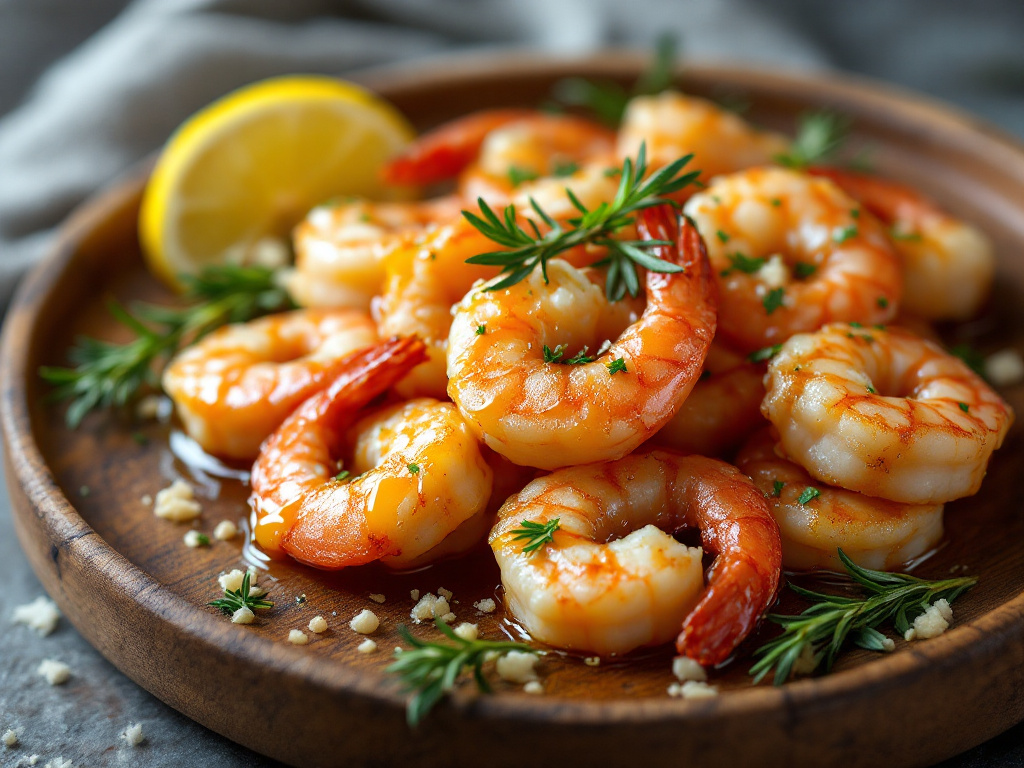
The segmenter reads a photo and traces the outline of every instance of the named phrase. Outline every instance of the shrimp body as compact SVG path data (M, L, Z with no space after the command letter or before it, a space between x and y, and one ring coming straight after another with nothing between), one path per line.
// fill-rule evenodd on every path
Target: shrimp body
M393 568L423 562L422 558L465 522L485 509L491 494L492 472L481 456L479 445L452 405L422 398L379 410L351 425L353 411L368 400L367 395L398 380L404 371L400 368L422 354L422 344L399 341L405 360L395 353L384 363L350 358L350 370L325 391L307 401L267 441L253 469L251 504L257 516L256 539L267 551L284 551L304 563L331 570L380 560ZM354 438L347 477L336 477L336 458Z
M646 238L667 240L674 245L660 247L663 259L685 267L683 273L647 273L647 304L642 316L631 324L592 361L574 365L545 361L545 356L562 345L564 363L586 348L594 351L623 327L625 304L618 307L582 272L557 259L547 263L547 284L539 271L510 287L498 291L474 290L457 306L449 338L448 362L449 394L475 432L494 450L519 464L547 469L623 457L671 419L695 383L715 329L715 288L699 234L686 222L677 233L675 215L667 206L646 210L640 226Z
M328 384L341 370L340 357L377 341L376 327L366 313L353 310L300 310L223 327L176 355L163 374L163 388L172 399L186 432L211 454L238 459L254 459L261 443L297 405Z
M783 567L798 570L826 569L842 571L843 565L837 553L839 547L857 564L870 569L895 570L932 549L941 539L943 532L943 504L905 504L826 485L816 481L800 466L779 456L769 430L764 430L752 438L736 456L736 466L753 480L766 496L770 510L780 528ZM812 488L820 494L806 501L807 488Z
M419 202L375 202L356 200L318 206L294 229L293 238L297 266L286 275L285 284L296 304L309 307L350 307L368 309L373 296L380 294L385 280L384 259L405 237L419 233L438 223L458 216L461 204L457 197L450 196Z
M385 338L395 335L417 335L427 343L428 360L412 371L397 389L404 397L425 396L446 398L447 378L445 371L449 332L452 321L452 306L461 299L476 281L492 278L498 269L491 266L467 264L466 258L500 248L462 219L406 241L389 255L386 262L386 278L383 294L374 306L380 335Z
M661 167L689 154L695 155L689 167L702 170L701 180L707 182L712 177L770 163L774 157L787 151L789 143L783 136L756 130L741 118L709 101L675 92L664 92L658 95L637 97L631 100L624 115L618 138L618 155L635 157L643 142L652 167Z
M694 453L706 456L720 456L738 446L765 422L760 407L764 394L764 365L751 362L722 343L714 340L710 347L702 375L677 413L652 439L657 443L685 453Z
M890 228L895 248L902 258L905 284L904 308L921 317L933 320L963 320L975 315L990 292L995 272L995 258L992 243L980 230L948 214L932 202L908 187L873 176L835 169L815 168L811 172L831 179Z
M960 360L903 330L831 324L814 333L797 335L788 340L769 364L762 410L779 432L782 451L821 482L895 501L914 504L938 504L977 492L992 454L1002 443L1014 416L1009 406Z
M894 315L903 290L899 260L882 225L831 182L781 168L757 168L713 180L708 189L693 196L685 206L707 243L709 256L720 284L719 326L724 337L746 352L782 342L794 333L811 331L830 321L856 321L868 325L888 322Z
M513 615L535 639L563 648L601 654L625 653L637 647L663 643L677 635L677 651L707 665L724 661L774 599L782 566L779 534L761 492L737 469L717 460L656 450L636 453L616 461L562 469L534 481L503 505L489 540L501 570L506 599ZM525 521L545 524L559 520L552 540L529 554L514 532ZM704 588L700 548L688 548L668 534L685 527L699 528L704 549L717 555Z

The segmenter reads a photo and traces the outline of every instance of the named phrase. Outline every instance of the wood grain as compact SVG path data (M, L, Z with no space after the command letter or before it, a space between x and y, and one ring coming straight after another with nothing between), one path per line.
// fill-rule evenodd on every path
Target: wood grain
M239 481L203 475L168 448L171 426L93 415L74 433L63 428L62 410L48 405L36 372L40 364L60 363L74 334L119 335L102 306L106 297L173 301L141 266L135 222L144 175L138 174L88 203L66 226L52 256L23 284L3 330L1 413L16 530L35 571L61 608L83 635L120 669L167 703L227 737L296 766L403 765L673 764L902 766L925 765L972 747L1024 718L1024 492L1018 478L1024 457L1020 428L1015 428L994 461L980 495L948 506L946 540L918 573L939 578L956 566L979 576L979 586L956 605L956 628L934 641L900 646L893 655L850 652L833 675L776 687L749 685L749 640L737 660L714 676L724 695L698 703L668 699L670 648L649 651L591 669L577 657L552 653L543 660L544 697L499 682L494 696L478 697L466 685L413 733L405 727L402 691L383 671L413 602L409 590L453 590L457 619L479 623L485 638L515 631L501 612L482 615L471 606L482 597L497 597L498 572L486 550L412 574L393 574L374 566L331 575L278 560L260 578L277 606L249 628L232 625L204 604L217 596L216 575L253 557L239 538L193 551L182 544L185 528L155 518L141 500L183 475L198 485L205 510L198 527L209 534L220 519L243 520L246 490ZM967 330L982 349L1024 348L1024 258L1024 150L993 130L916 97L854 81L790 76L748 70L693 67L682 75L683 88L697 94L740 96L751 103L750 119L790 131L800 111L828 105L855 118L855 142L871 147L875 167L921 188L992 234L1001 262L993 307ZM422 127L483 106L538 103L558 78L571 73L630 81L644 62L635 56L611 55L575 62L538 58L465 59L424 68L378 72L366 79ZM381 616L377 654L359 654L348 620L365 607ZM303 648L284 640L316 615L326 616L331 629ZM1024 392L1019 387L1004 393L1019 413L1024 411ZM368 600L371 592L387 596L383 606Z

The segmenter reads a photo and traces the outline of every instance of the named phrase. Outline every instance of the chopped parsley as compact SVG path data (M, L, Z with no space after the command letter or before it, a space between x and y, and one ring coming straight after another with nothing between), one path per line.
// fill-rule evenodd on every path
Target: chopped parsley
M349 478L351 474L349 470L342 470L335 475L334 480L339 481L343 481Z
M482 325L478 325L475 331L476 335L484 335L486 332L486 325L480 324Z
M961 410L965 413L969 413L969 406L967 403L963 402L959 402L958 405Z
M579 166L577 163L570 161L556 163L553 169L553 176L561 178L571 176L579 170Z
M416 475L420 472L420 466L415 463L411 463L406 466L411 474Z
M876 299L876 303L879 308L886 309L889 305L889 301L887 297L883 296L880 296Z
M607 364L607 367L610 375L613 375L618 372L628 372L626 364L623 358L621 356Z
M781 343L762 348L747 355L747 361L756 363L769 360L777 354L783 348Z
M836 229L833 233L832 238L835 243L841 244L858 235L858 228L852 225L844 228Z
M719 229L716 233L717 237L722 244L727 243L731 239L729 235L724 231Z
M822 494L818 489L808 486L803 490L798 498L798 504L805 505L818 497Z
M774 480L773 483L773 490L770 497L775 498L779 498L783 489L785 485L784 481Z
M741 253L738 252L726 255L730 262L730 267L724 270L720 273L723 278L737 270L747 274L752 274L757 272L766 262L766 258L756 257L748 257Z
M813 275L817 270L817 265L805 262L797 262L794 266L793 270L796 276L801 279L805 279Z
M528 169L520 168L516 166L511 166L508 170L508 178L513 187L517 187L526 182L538 179L538 174Z
M762 301L766 314L770 315L776 310L783 306L783 302L785 293L784 288L778 287L768 292L764 297Z

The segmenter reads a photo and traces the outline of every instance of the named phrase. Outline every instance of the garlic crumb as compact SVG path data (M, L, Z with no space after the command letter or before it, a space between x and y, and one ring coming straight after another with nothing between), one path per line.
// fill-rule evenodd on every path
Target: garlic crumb
M255 616L252 610L245 605L234 612L231 618L231 622L235 624L252 624L254 620Z
M134 747L142 743L145 739L143 732L141 723L135 723L128 726L121 734L121 738L130 746Z
M193 486L179 478L174 481L171 485L159 491L156 495L153 511L156 516L176 522L188 522L201 515L201 506L195 499Z
M539 695L544 693L543 685L537 680L526 682L523 689L525 693L536 695Z
M454 628L453 632L457 637L470 642L477 640L479 635L478 625L466 622L463 622Z
M309 640L308 636L305 633L298 629L290 629L288 636L288 642L295 645L304 645L308 644Z
M476 602L473 604L476 609L482 613L491 613L495 611L496 607L495 600L488 598Z
M38 665L37 672L51 685L60 685L66 682L70 677L70 667L66 664L57 660L51 659L45 659Z
M376 603L383 604L386 599L384 594L371 593L368 598Z
M672 667L673 674L681 683L690 680L703 682L707 680L707 674L704 668L700 663L693 659L685 656L678 656L673 660Z
M524 684L538 679L535 667L538 661L538 656L534 653L512 650L496 658L496 670L499 677L510 682Z
M56 628L61 614L55 603L51 600L44 596L39 596L33 602L15 607L12 617L13 621L24 625L36 631L42 636L46 636L52 633Z
M236 524L229 520L223 520L218 523L213 532L214 538L220 541L228 541L234 538L238 532L238 528Z
M318 615L311 619L308 625L309 630L315 634L320 634L324 632L328 629L328 623L323 617Z
M372 653L377 651L377 644L372 638L366 638L357 647L357 651L364 654Z
M370 610L364 609L353 618L349 625L352 630L360 634L370 634L378 629L380 623L379 618Z
M599 666L601 662L600 657L596 656L591 657L586 657L583 659L583 663L588 666L595 667Z

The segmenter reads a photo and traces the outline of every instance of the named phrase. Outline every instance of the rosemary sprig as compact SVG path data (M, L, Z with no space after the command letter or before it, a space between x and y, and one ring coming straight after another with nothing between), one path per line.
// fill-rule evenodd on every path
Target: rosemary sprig
M227 615L232 615L241 608L245 607L252 610L273 608L274 603L261 597L250 595L250 574L247 570L243 576L241 587L237 590L225 590L223 598L209 602L209 606L218 608Z
M146 385L158 384L159 363L168 359L179 349L226 323L244 321L265 313L288 308L292 305L285 291L276 284L273 271L265 268L224 265L208 267L199 276L182 276L188 307L172 307L149 304L136 305L134 316L116 301L108 302L108 309L115 319L134 333L135 337L130 343L118 344L81 336L67 355L73 367L42 366L40 376L54 386L53 399L71 401L65 416L69 428L76 428L87 413L93 410L124 406Z
M670 32L659 37L650 65L639 76L632 88L628 90L618 83L605 80L596 81L578 77L561 79L553 87L554 99L561 105L586 109L591 112L601 121L613 127L620 123L628 103L632 97L657 93L672 87L678 50L678 41Z
M561 253L580 245L591 244L605 247L608 255L594 263L599 266L607 266L606 291L610 299L619 301L627 292L632 296L638 296L640 285L636 265L655 272L671 273L683 271L681 267L658 258L650 251L655 247L670 244L663 240L616 240L612 236L634 222L635 215L643 209L665 203L667 196L697 180L699 170L679 175L693 155L687 155L656 171L647 178L646 146L642 143L636 159L626 158L623 163L619 186L614 199L590 210L567 188L566 193L580 215L569 219L564 225L551 217L530 197L530 206L548 229L544 233L533 219L526 220L532 232L528 232L518 223L516 207L510 203L499 217L482 198L478 200L481 216L463 209L462 215L487 238L511 250L482 253L467 259L467 263L500 266L505 277L487 286L484 290L495 291L512 286L525 278L539 266L547 281L547 262Z
M823 665L829 672L847 639L867 650L882 650L885 637L876 628L890 619L901 636L912 624L913 620L938 599L953 601L977 582L972 576L935 581L929 581L906 574L890 573L863 568L853 563L840 548L837 552L847 572L866 596L862 598L823 594L790 584L791 589L815 603L799 615L769 615L768 619L783 626L783 633L754 652L761 657L750 669L756 684L774 669L774 683L779 686L788 678L796 661L807 653L813 656L815 668Z
M554 533L560 529L559 518L555 518L545 523L539 523L527 520L521 521L521 527L512 530L514 540L528 540L522 550L523 553L532 553L547 543L552 542L554 538Z
M808 166L824 162L832 158L843 145L848 135L851 124L850 118L826 110L804 113L798 119L797 134L788 152L774 157L775 161L784 166L800 170L806 169Z
M397 628L404 641L413 646L413 650L395 649L395 660L385 671L399 675L406 690L414 693L407 705L407 720L410 726L415 727L445 694L452 689L464 668L471 668L479 690L488 694L491 689L483 673L482 666L492 653L503 654L513 650L534 653L539 652L524 643L480 640L471 641L458 637L440 618L435 618L435 627L452 641L454 645L424 641L413 636L403 624Z

